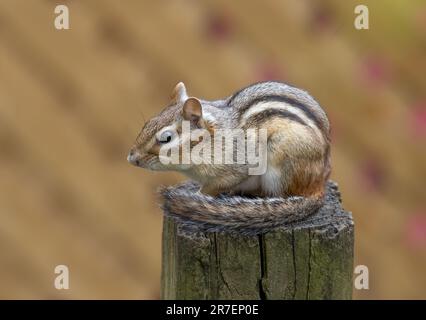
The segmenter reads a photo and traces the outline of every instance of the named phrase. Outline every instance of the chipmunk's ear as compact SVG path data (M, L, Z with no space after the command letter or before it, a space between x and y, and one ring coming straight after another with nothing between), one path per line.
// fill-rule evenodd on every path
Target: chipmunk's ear
M172 92L171 97L171 102L174 103L182 102L187 100L188 98L186 88L183 82L179 82L175 87Z
M182 117L183 115L184 120L190 121L199 127L203 125L202 110L201 102L196 98L194 97L190 97L185 101L182 112Z

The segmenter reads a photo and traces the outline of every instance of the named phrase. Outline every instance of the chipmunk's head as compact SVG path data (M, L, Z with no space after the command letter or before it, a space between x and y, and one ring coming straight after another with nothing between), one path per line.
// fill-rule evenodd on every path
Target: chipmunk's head
M203 115L201 103L197 98L187 96L185 85L181 82L176 85L171 95L171 99L169 105L156 116L146 122L129 153L127 159L130 163L136 166L152 170L173 170L180 171L187 170L193 165L190 163L184 163L182 153L186 151L182 146L187 143L191 148L195 145L190 140L190 136L182 134L183 125L187 124L192 128L207 129L207 122L203 120ZM173 148L174 158L171 154ZM172 157L174 161L169 161ZM176 160L176 153L178 158Z

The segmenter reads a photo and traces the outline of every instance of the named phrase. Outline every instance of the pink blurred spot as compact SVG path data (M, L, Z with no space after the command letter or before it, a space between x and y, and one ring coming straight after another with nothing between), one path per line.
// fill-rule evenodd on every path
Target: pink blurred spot
M223 41L228 39L231 35L233 31L233 25L231 20L226 14L220 13L213 13L206 19L206 32L208 37L213 40L218 41Z
M415 10L417 11L416 12L416 15L414 20L415 26L420 32L426 32L426 7Z
M283 81L284 77L283 73L278 65L271 62L264 62L266 63L261 63L255 68L254 75L254 81L262 81L275 80L279 80Z
M407 243L409 246L416 249L421 248L426 248L426 212L414 214L409 217L406 223L405 228L405 232Z
M379 161L375 159L369 158L371 159L367 159L361 163L359 170L359 174L362 188L367 192L374 191L379 191L383 189L385 185L385 173L383 168Z
M312 31L315 32L321 32L330 31L334 25L334 16L331 8L324 6L321 6L314 8L312 12L311 23Z
M373 86L376 88L382 86L387 83L390 79L390 72L388 64L384 60L379 57L366 57L361 63L360 69L361 79L363 83L368 86Z
M409 120L410 129L411 129L413 134L418 137L426 137L426 100L425 102L419 103L415 105L411 112L411 114Z

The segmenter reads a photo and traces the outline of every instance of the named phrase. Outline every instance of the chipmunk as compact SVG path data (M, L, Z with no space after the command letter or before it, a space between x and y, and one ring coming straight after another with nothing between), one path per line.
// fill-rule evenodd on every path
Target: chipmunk
M186 218L204 223L229 225L233 229L252 223L253 217L258 217L258 221L270 221L270 224L276 224L275 220L285 219L297 211L305 210L307 215L320 208L331 169L330 160L330 127L326 114L320 106L307 92L280 82L269 81L254 84L240 90L227 98L215 101L208 101L188 96L185 85L181 82L177 84L172 93L169 105L158 115L146 122L129 153L128 160L132 165L153 170L174 170L182 173L201 184L201 193L214 197L224 193L262 197L277 197L290 199L274 205L268 202L262 202L264 207L247 207L224 219L223 209L218 209L206 203L202 203L202 212L191 210L184 210ZM267 161L266 171L260 175L248 175L249 165L239 163L231 164L215 163L165 164L161 159L160 148L169 145L176 145L182 153L183 138L179 136L184 121L189 122L192 129L204 129L212 134L221 129L265 129L267 133L266 157ZM198 144L192 141L190 145L191 150ZM295 197L301 201L293 202ZM204 201L199 196L198 201ZM208 197L208 201L215 201Z

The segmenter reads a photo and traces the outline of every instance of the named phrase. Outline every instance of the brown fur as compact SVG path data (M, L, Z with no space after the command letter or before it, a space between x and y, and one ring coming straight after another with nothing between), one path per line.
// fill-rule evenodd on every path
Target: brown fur
M276 82L265 82L250 86L239 91L228 99L210 102L188 97L184 85L180 82L173 91L170 104L157 116L147 122L138 136L131 153L139 155L136 165L155 170L173 170L180 171L201 184L201 192L215 197L223 193L268 197L305 197L305 201L310 210L318 207L324 194L325 186L331 172L329 126L327 117L319 105L305 91ZM268 176L256 178L248 176L246 167L242 165L207 164L193 165L187 167L173 166L165 167L159 164L158 157L162 144L156 140L157 133L164 128L172 127L180 134L182 129L181 124L182 120L189 120L192 128L205 128L214 136L215 130L225 128L247 128L267 129L268 170L272 168ZM219 217L225 213L216 211L208 200L199 214L203 216L204 222L211 223L215 220L225 224L227 222ZM291 202L283 202L281 208L274 208L288 214L296 211ZM252 212L253 217L258 214L259 219L271 219L265 216L273 213L266 210ZM188 218L198 220L195 212L181 210ZM246 217L235 217L239 225L244 225ZM200 141L191 141L190 148L196 146ZM257 104L262 107L249 113ZM179 153L182 160L182 145ZM303 207L298 201L298 209ZM270 225L276 224L270 221Z

